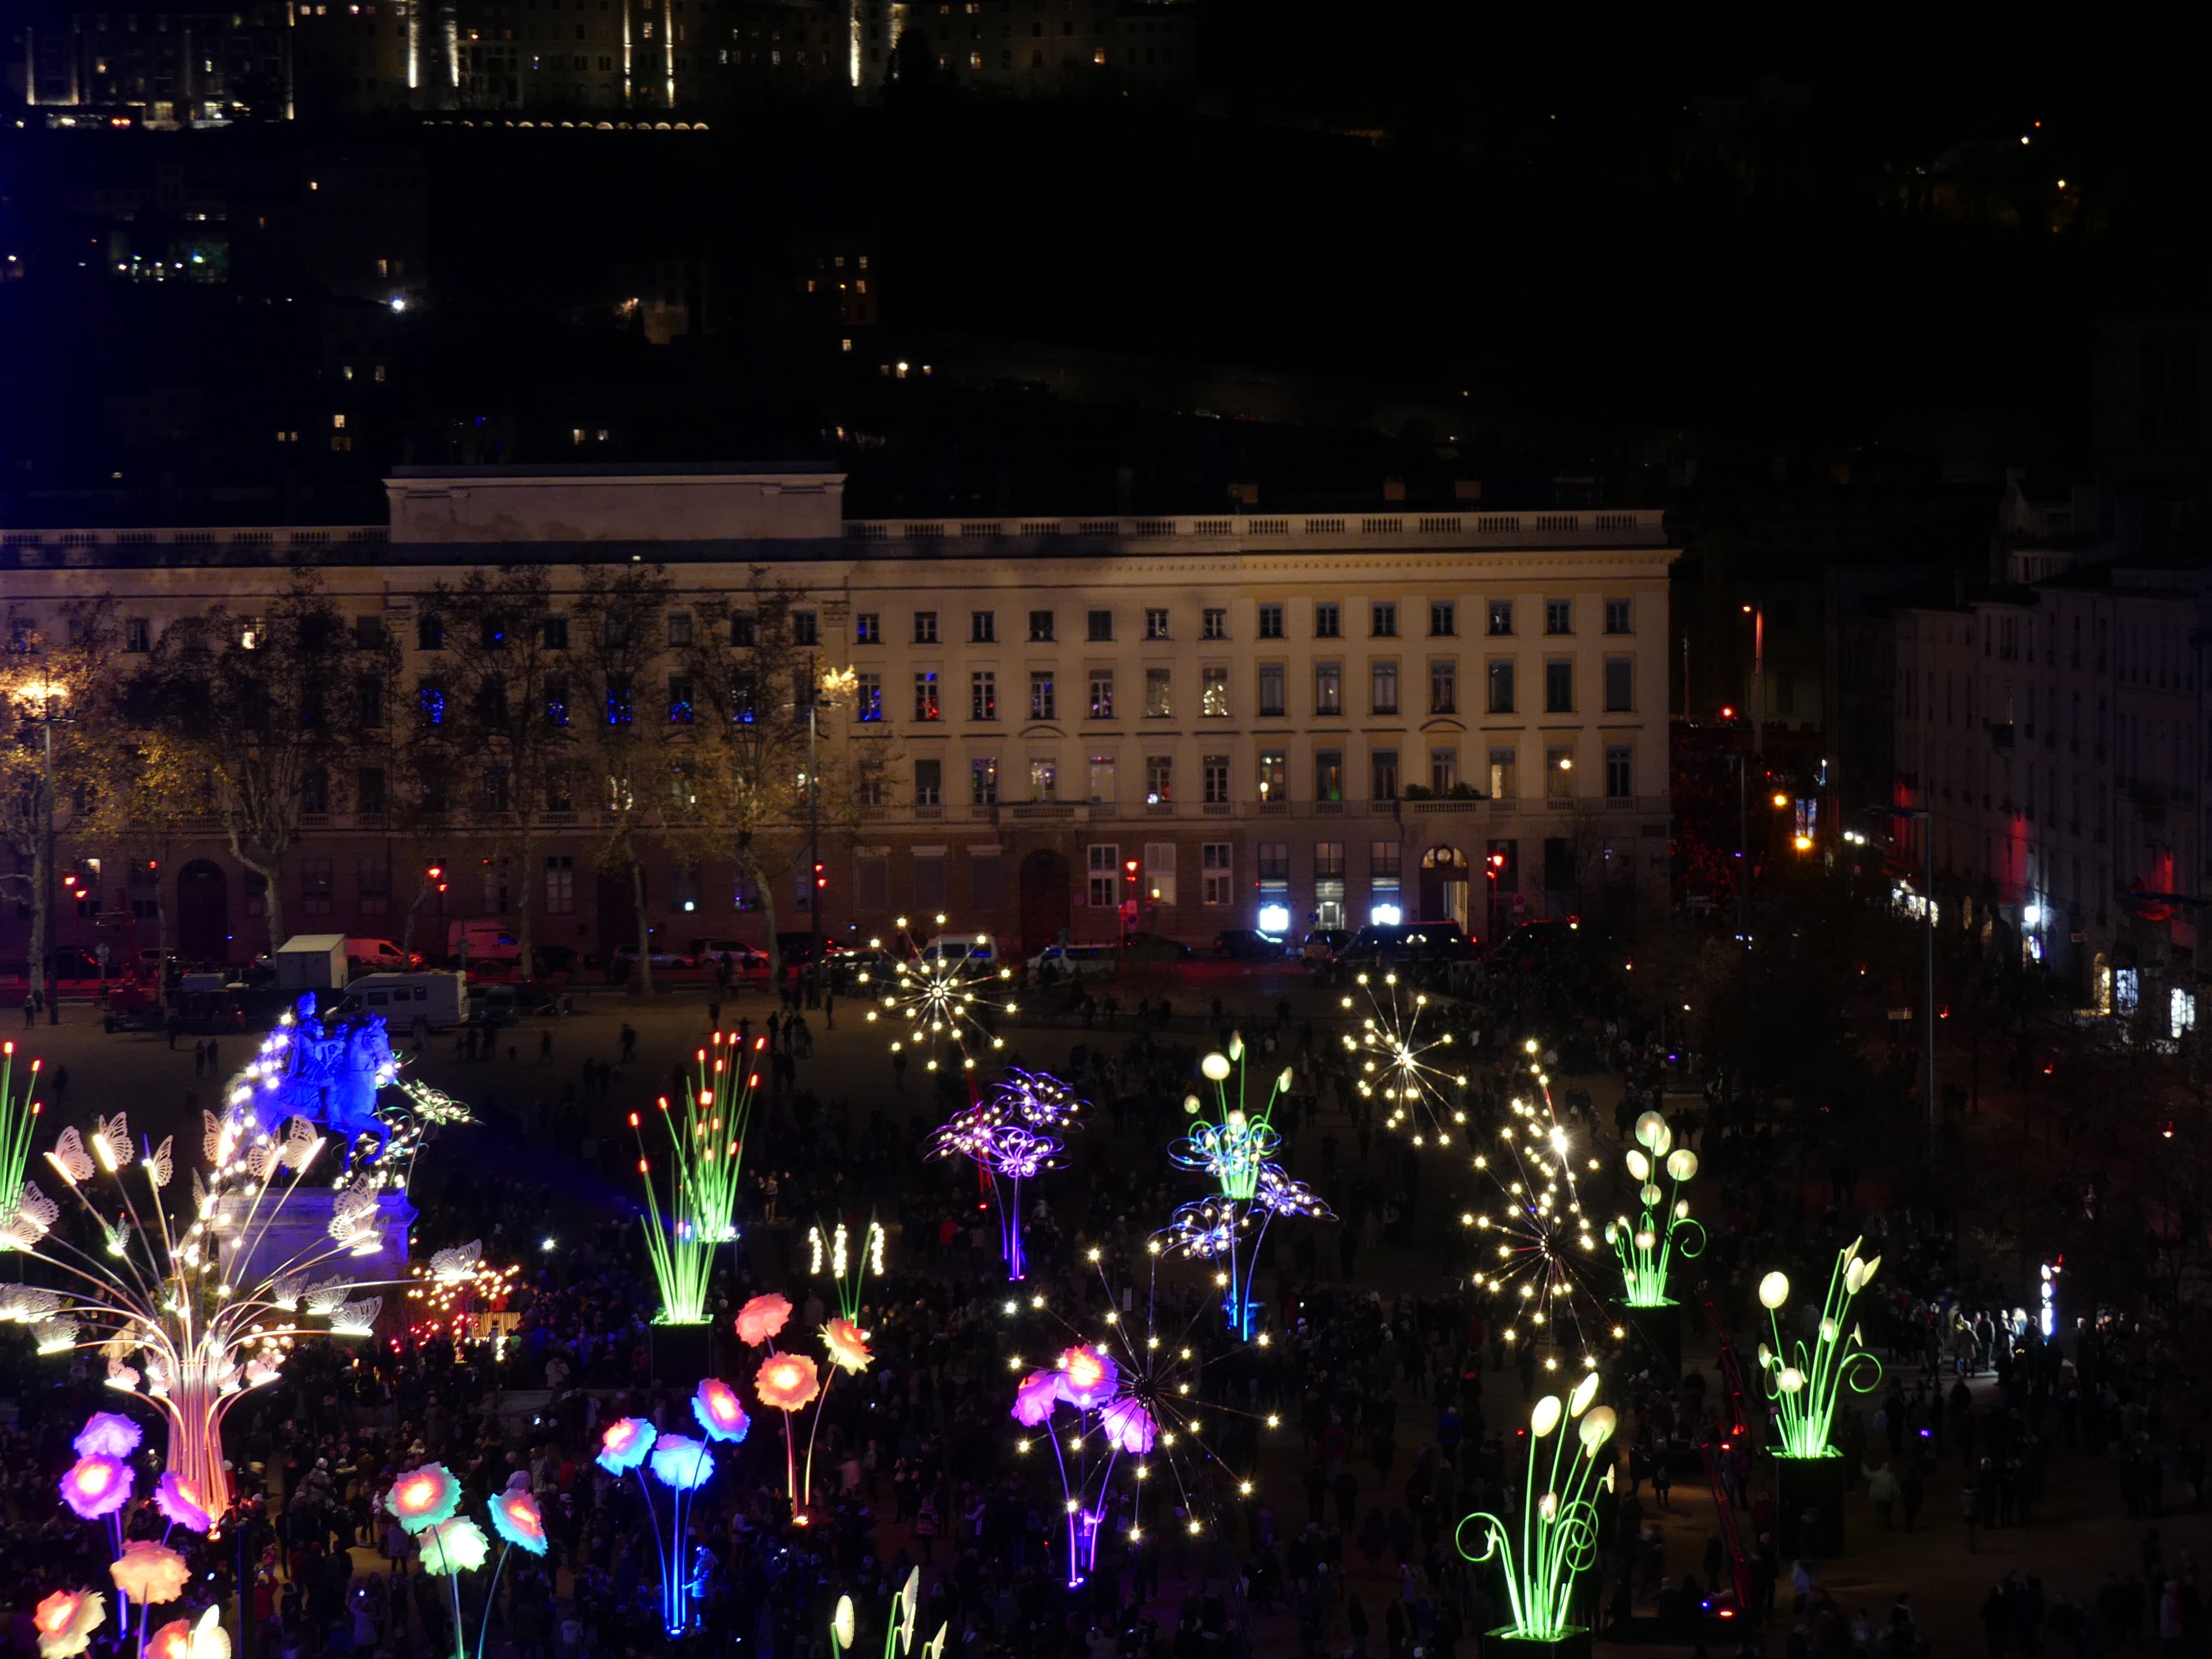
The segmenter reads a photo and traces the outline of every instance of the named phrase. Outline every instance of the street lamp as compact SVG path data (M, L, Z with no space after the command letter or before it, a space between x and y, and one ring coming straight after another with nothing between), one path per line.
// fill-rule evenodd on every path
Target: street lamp
M52 888L56 862L56 835L54 820L53 728L68 695L66 685L56 681L32 680L18 684L14 696L21 702L34 705L42 727L43 774L43 817L40 866L33 875L38 889L35 902L43 908L46 917L44 961L39 964L27 963L27 986L32 971L44 971L49 1024L58 1025L58 1007L52 968L57 947Z
M1867 808L1871 816L1921 823L1923 858L1923 989L1924 1085L1929 1145L1934 1147L1936 1132L1936 1000L1935 995L1934 956L1935 903L1933 884L1933 814L1928 807L1887 807Z
M818 673L816 657L810 653L806 708L809 738L807 778L810 820L809 881L810 962L819 977L823 933L819 916L826 882L819 856L819 788L817 757L818 711L837 707L837 697L856 686L856 674L850 669Z

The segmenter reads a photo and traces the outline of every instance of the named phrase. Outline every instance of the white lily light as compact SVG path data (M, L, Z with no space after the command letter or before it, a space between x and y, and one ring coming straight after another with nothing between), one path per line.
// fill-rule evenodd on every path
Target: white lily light
M1517 1534L1494 1513L1477 1512L1462 1520L1454 1539L1464 1557L1479 1563L1498 1559L1513 1622L1493 1633L1512 1639L1553 1643L1571 1633L1567 1623L1576 1577L1595 1561L1597 1516L1591 1493L1612 1477L1611 1465L1600 1468L1601 1454L1618 1427L1611 1407L1594 1405L1598 1379L1594 1372L1585 1376L1565 1401L1553 1394L1540 1398L1531 1414L1529 1445ZM1484 1536L1480 1553L1470 1552L1459 1536L1470 1525L1480 1525ZM1547 1472L1539 1486L1539 1466L1546 1462L1545 1441L1551 1443ZM1556 1433L1564 1420L1577 1424L1573 1436Z
M1832 1457L1832 1431L1839 1385L1848 1383L1856 1392L1868 1393L1880 1383L1881 1363L1865 1347L1856 1323L1846 1325L1850 1302L1875 1278L1881 1257L1861 1258L1856 1238L1838 1253L1813 1344L1785 1342L1777 1314L1790 1298L1790 1280L1780 1272L1768 1273L1759 1285L1759 1299L1769 1313L1773 1345L1759 1344L1759 1364L1775 1404L1779 1456L1794 1459Z

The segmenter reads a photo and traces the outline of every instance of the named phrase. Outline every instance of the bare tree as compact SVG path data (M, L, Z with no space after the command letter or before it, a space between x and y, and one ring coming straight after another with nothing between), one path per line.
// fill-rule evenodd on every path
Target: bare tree
M667 735L672 725L687 724L694 711L678 699L681 684L663 688L647 682L664 650L665 617L673 590L666 572L657 564L589 569L574 605L572 654L581 665L580 690L594 700L589 714L577 727L582 759L591 770L586 789L595 799L605 832L597 860L601 870L628 876L636 926L638 989L651 994L651 947L644 866L646 837L661 824L671 796L685 787L681 775L672 775Z

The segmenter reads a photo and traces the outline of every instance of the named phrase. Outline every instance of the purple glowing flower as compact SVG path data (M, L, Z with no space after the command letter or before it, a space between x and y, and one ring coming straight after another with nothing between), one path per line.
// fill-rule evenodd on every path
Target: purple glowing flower
M1091 1346L1077 1346L1064 1351L1060 1357L1057 1371L1059 1397L1082 1410L1094 1409L1113 1395L1119 1380L1119 1368L1113 1359Z
M1122 1452L1139 1456L1151 1452L1155 1443L1157 1426L1153 1416L1145 1406L1133 1398L1123 1397L1109 1402L1101 1415L1102 1425L1109 1443Z
M97 1456L118 1459L126 1458L140 1446L143 1431L134 1420L112 1413L94 1413L72 1442L73 1448L81 1457Z
M59 1484L63 1498L80 1518L92 1520L106 1516L122 1507L130 1496L133 1482L128 1467L117 1458L96 1455L82 1457L63 1477Z
M1041 1425L1048 1419L1059 1400L1060 1374L1056 1369L1032 1371L1018 1387L1012 1415L1024 1426L1034 1428Z

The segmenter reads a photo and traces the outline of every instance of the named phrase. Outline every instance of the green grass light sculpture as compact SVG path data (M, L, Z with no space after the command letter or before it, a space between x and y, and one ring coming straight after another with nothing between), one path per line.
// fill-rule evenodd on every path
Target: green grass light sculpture
M662 1299L656 1324L697 1326L709 1323L707 1300L716 1250L737 1237L735 1214L739 1192L744 1138L756 1079L738 1035L716 1032L710 1049L696 1050L695 1078L687 1083L680 1111L665 1096L657 1102L671 1144L671 1176L665 1207L645 1146L639 1113L630 1114L630 1125L640 1136L639 1170L644 1180L647 1212L643 1221L649 1255Z
M1852 1300L1874 1278L1881 1258L1862 1259L1857 1253L1863 1239L1855 1239L1838 1255L1814 1342L1785 1344L1776 1314L1788 1302L1791 1288L1785 1273L1770 1272L1759 1285L1759 1298L1768 1312L1774 1344L1760 1344L1758 1358L1776 1410L1779 1457L1814 1460L1838 1455L1831 1439L1839 1386L1846 1382L1857 1393L1868 1393L1878 1385L1882 1373L1879 1360L1865 1348L1856 1324L1846 1328Z
M1499 1561L1513 1622L1492 1633L1510 1640L1553 1644L1576 1632L1570 1622L1575 1581L1595 1559L1597 1516L1592 1493L1612 1482L1612 1464L1599 1474L1599 1456L1618 1425L1612 1407L1593 1405L1599 1379L1594 1372L1584 1376L1564 1403L1557 1395L1540 1398L1532 1413L1523 1498L1515 1528L1490 1512L1476 1512L1461 1522L1458 1533L1479 1523L1484 1534L1479 1554L1455 1535L1461 1553L1476 1563Z
M42 1065L35 1059L29 1063L29 1078L19 1098L13 1079L15 1044L10 1041L0 1045L0 1217L13 1215L22 1187L31 1146L31 1136L41 1109L35 1096ZM0 1233L0 1250L17 1248L6 1235Z
M1670 1306L1674 1299L1668 1295L1668 1270L1674 1255L1691 1260L1701 1253L1706 1239L1702 1225L1692 1218L1680 1189L1696 1176L1699 1166L1696 1153L1686 1147L1673 1147L1670 1127L1658 1112L1647 1110L1637 1121L1633 1131L1639 1146L1627 1151L1625 1160L1631 1176L1638 1182L1639 1215L1632 1224L1625 1215L1607 1224L1604 1236L1616 1255L1623 1275L1625 1304L1632 1309ZM1663 1193L1657 1182L1663 1174L1672 1183L1671 1191Z

